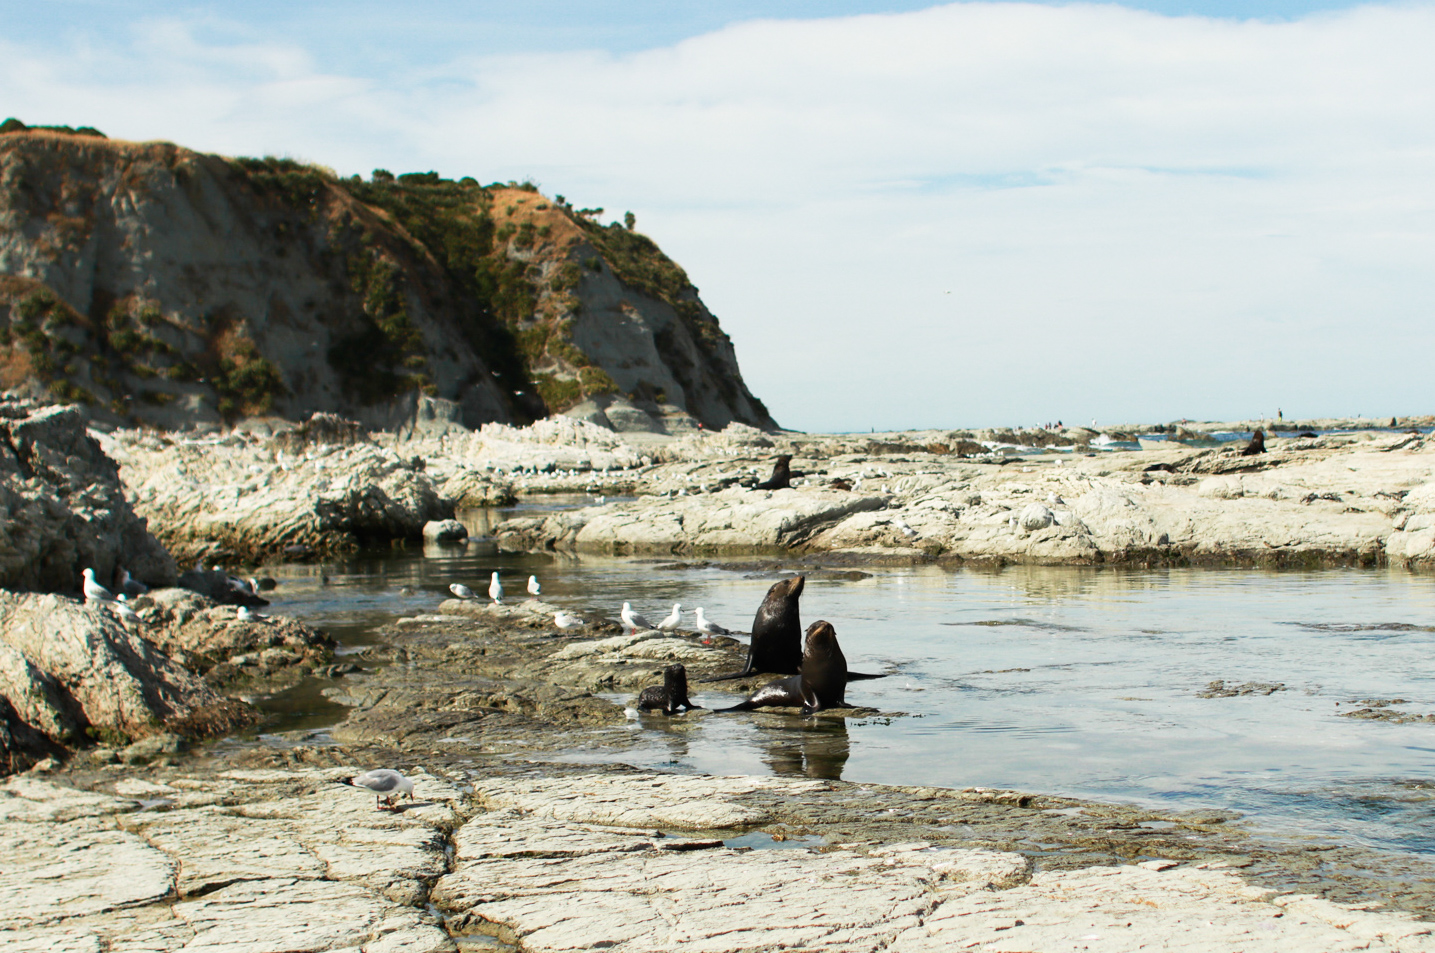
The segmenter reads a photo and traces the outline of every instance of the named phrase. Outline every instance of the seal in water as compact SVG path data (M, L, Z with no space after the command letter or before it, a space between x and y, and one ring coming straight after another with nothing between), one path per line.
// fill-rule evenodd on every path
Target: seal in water
M830 708L848 707L844 697L848 676L846 662L832 626L824 621L816 621L806 630L801 673L767 683L738 705L716 710L721 712L748 711L761 707L800 707L805 715Z
M661 710L668 715L702 708L693 704L689 699L685 667L678 663L667 666L664 670L664 683L662 687L653 686L643 689L639 696L638 705L639 710Z
M1265 436L1263 430L1258 428L1254 431L1253 436L1250 442L1240 453L1241 456L1252 456L1266 452L1264 442Z
M703 682L724 681L761 673L797 675L803 660L803 643L799 612L799 600L805 585L805 576L796 576L776 582L770 587L754 618L748 656L744 667L741 671L704 678ZM848 681L879 678L885 676L848 672Z
M754 485L753 489L770 490L789 488L791 475L789 466L792 458L788 453L779 456L774 466L772 474L768 480Z

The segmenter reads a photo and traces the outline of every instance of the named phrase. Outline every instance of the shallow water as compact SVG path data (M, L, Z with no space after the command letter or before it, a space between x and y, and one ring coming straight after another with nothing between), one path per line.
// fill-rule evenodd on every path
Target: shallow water
M1101 571L1075 568L1016 567L994 572L927 568L875 570L866 579L810 577L802 600L804 625L820 618L833 623L852 669L892 674L848 687L848 702L877 710L860 716L650 715L613 730L636 733L637 746L617 753L573 751L562 756L573 761L613 759L640 766L712 773L783 773L902 784L1004 787L1177 809L1235 809L1269 832L1336 838L1389 849L1435 854L1435 723L1396 724L1339 717L1365 699L1404 699L1403 712L1435 713L1435 578L1394 571L1332 570L1305 573L1244 570ZM480 589L494 568L517 594L530 573L540 576L544 599L586 614L615 617L624 600L655 620L678 602L732 628L746 629L774 574L628 560L497 554L480 543L465 547L378 554L321 567L285 567L274 610L322 625L349 647L365 644L378 624L436 607L456 580ZM283 729L310 729L338 720L343 711L322 698L318 679L273 701ZM1213 680L1284 686L1270 694L1198 698ZM733 696L695 685L694 702L711 707L730 703Z

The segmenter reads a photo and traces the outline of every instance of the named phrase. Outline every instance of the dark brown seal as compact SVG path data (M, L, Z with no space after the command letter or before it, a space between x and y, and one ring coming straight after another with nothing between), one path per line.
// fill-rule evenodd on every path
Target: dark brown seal
M797 576L775 582L769 589L754 618L748 656L743 670L701 679L705 682L724 681L762 673L796 675L803 660L802 628L800 623L799 600L805 585L805 577ZM847 675L848 681L879 678L885 676L851 672Z
M800 707L804 714L834 708L848 707L845 698L845 689L848 679L847 665L832 626L824 621L816 621L806 631L800 673L767 683L738 705L718 710L724 712L753 710L760 707Z
M772 474L768 480L754 485L754 489L765 490L771 490L789 488L791 479L790 464L792 456L787 453L779 456L774 466Z
M1239 454L1243 456L1252 456L1266 452L1264 442L1265 436L1263 430L1258 428L1254 431L1253 436L1250 442Z
M639 696L638 706L640 710L661 710L667 715L702 708L693 704L689 699L685 667L681 664L671 664L664 669L664 686L651 686L642 690Z

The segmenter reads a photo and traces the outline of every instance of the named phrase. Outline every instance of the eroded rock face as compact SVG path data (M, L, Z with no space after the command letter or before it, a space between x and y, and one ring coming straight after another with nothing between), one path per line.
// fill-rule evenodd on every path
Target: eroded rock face
M453 504L442 496L420 463L372 442L312 445L300 452L235 433L223 438L189 439L124 432L106 440L106 447L120 463L122 476L133 492L135 506L180 561L234 558L255 562L270 556L299 557L350 550L362 544L396 539L420 539L426 522L453 518Z
M121 567L150 585L173 585L176 565L126 500L117 465L86 432L87 417L79 407L43 407L24 402L0 402L0 588L13 590L79 592L84 567L94 568L99 581L110 585Z
M86 605L52 594L16 594L0 591L0 694L24 729L9 732L14 747L0 751L0 766L14 772L52 751L56 746L82 743L93 735L108 741L128 741L167 728L183 735L202 735L232 728L248 719L246 707L217 695L199 676L176 664L105 605Z

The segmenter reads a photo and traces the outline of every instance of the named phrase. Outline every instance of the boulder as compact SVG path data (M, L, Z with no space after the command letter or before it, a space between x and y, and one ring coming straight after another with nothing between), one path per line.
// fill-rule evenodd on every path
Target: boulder
M468 538L468 530L460 521L453 519L427 522L423 529L423 537L426 542L462 542Z
M84 568L93 567L100 582L111 585L122 567L149 585L173 585L176 565L127 501L117 466L86 431L87 417L80 407L46 407L19 401L0 401L0 589L78 593Z
M207 439L177 439L130 431L117 434L107 443L133 493L135 509L147 517L157 536L185 563L193 559L237 559L258 562L270 556L320 556L396 539L419 539L426 522L453 518L453 504L440 494L422 459L404 456L371 441L306 443L303 452L291 448L300 444L252 441L239 434ZM341 421L333 425L335 440L348 433Z
M181 736L197 736L232 728L248 720L249 710L218 695L200 678L174 662L104 605L85 605L54 594L19 594L0 591L0 713L4 713L6 750L0 750L0 765L12 771L51 753L58 745L73 746L94 737L109 742L130 742L166 729Z

